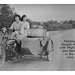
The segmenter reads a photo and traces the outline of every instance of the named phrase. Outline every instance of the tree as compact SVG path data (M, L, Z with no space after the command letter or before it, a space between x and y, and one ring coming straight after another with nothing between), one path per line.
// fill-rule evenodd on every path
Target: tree
M13 18L15 14L13 11L12 7L11 9L10 6L7 4L0 4L0 29L3 27L10 27L11 23L13 22Z
M74 21L73 20L69 20L69 24L73 24Z

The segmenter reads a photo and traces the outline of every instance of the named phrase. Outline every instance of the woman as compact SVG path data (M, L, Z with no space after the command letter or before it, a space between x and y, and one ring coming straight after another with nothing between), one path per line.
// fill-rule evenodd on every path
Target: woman
M22 24L20 15L15 15L14 17L14 21L10 28L8 29L11 29L13 31L12 36L11 38L14 39L12 38L16 39L19 46L19 50L16 50L16 53L17 51L20 55L21 51L21 48L20 50L21 46L21 40L19 38L21 35L21 30Z
M28 16L24 15L22 17L22 24L21 31L22 37L26 37L28 33L28 30L30 27L29 23L27 21L27 17Z
M15 15L14 17L14 21L10 28L11 29L12 29L14 33L13 32L13 36L16 34L21 34L21 30L22 24L20 15Z

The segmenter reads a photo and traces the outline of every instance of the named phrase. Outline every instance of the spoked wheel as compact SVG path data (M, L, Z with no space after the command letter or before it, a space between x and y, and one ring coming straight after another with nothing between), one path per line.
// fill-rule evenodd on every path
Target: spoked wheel
M47 52L47 61L50 61L52 58L53 53L54 49L53 50L54 47L53 42L50 38L48 41Z
M2 67L5 61L5 52L1 46L0 48L0 69Z

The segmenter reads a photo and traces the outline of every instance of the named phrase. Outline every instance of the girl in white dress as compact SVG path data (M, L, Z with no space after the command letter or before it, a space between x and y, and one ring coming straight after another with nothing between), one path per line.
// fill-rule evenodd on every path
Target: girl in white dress
M28 30L30 27L29 23L25 20L27 20L27 16L25 15L23 15L22 18L22 25L21 30L22 38L27 36L28 32Z

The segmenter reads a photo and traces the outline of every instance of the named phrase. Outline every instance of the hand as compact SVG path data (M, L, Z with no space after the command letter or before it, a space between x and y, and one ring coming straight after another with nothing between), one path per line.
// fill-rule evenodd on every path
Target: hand
M8 28L7 31L8 34L10 34L14 31L13 30Z
M18 33L21 35L21 32Z

